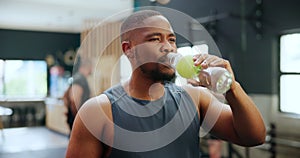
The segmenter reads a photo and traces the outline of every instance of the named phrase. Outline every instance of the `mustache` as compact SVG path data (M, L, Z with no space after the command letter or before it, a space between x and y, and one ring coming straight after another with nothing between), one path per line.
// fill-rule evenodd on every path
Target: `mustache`
M157 61L161 63L164 63L169 62L167 55L167 54L159 58L158 59Z
M168 67L172 66L171 65L170 58L168 57L168 53L167 53L165 54L164 55L160 57L152 58L145 57L145 59L143 61L139 60L138 64L137 62L138 66L136 67L138 67L145 64L156 64L154 63L164 65Z

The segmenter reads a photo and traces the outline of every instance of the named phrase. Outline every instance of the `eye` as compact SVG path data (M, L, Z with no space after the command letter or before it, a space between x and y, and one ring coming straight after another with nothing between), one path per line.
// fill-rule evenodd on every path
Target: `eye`
M176 38L170 38L169 41L173 43L177 42L176 41Z
M153 42L156 41L160 41L160 38L151 38L147 41Z

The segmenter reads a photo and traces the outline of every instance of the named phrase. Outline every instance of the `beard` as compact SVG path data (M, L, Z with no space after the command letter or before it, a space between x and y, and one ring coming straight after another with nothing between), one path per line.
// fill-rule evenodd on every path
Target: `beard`
M158 64L156 67L156 68L148 70L146 65L141 65L140 68L143 73L148 75L152 80L156 82L159 81L172 81L174 80L176 75L175 76L175 72L171 72L167 73L169 72L164 72L161 70L160 69ZM167 69L172 69L170 68L169 68Z

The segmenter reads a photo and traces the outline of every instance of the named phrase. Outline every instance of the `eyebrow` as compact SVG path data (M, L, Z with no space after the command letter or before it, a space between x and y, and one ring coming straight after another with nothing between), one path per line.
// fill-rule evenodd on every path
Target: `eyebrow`
M156 33L152 33L146 36L146 38L149 38L153 36L162 36L162 33L154 32ZM174 33L171 33L167 36L170 37L176 37Z

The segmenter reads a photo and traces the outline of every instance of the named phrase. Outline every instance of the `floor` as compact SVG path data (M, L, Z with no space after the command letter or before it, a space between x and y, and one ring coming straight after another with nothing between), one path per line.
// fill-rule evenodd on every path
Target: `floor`
M65 153L68 142L68 136L53 131L45 127L23 127L21 128L7 128L1 131L0 132L0 157L3 158L61 158L65 157Z

